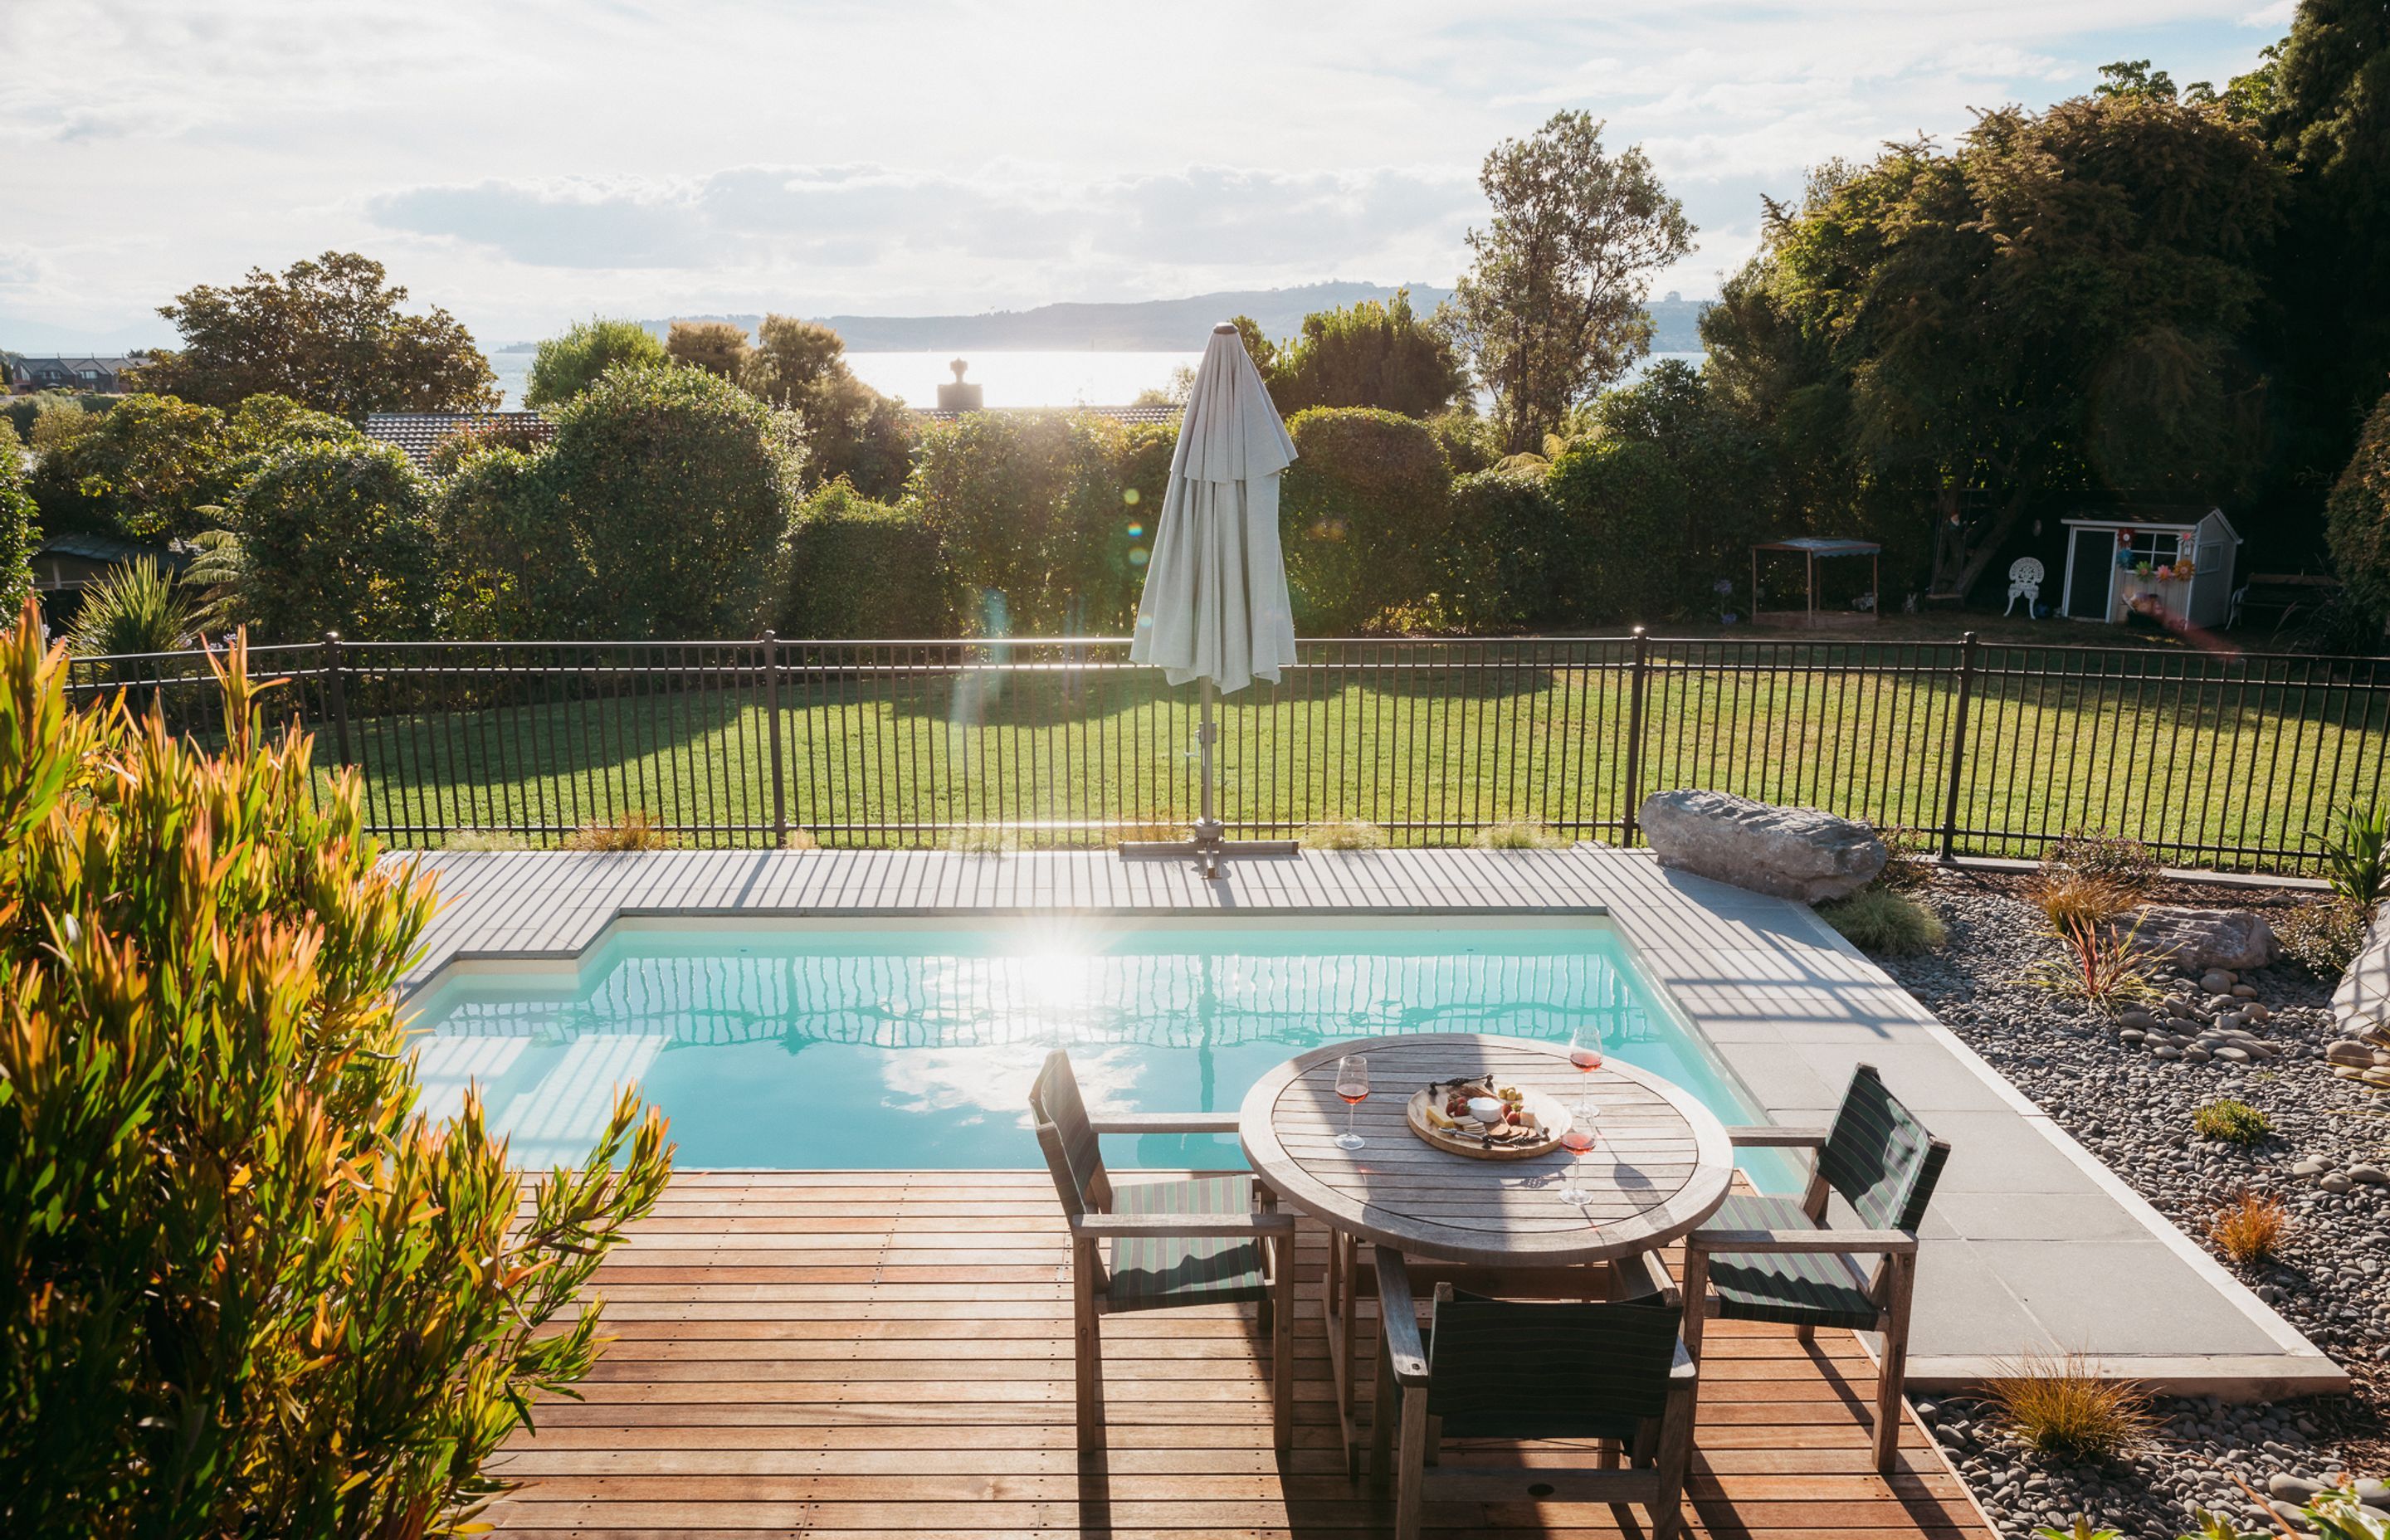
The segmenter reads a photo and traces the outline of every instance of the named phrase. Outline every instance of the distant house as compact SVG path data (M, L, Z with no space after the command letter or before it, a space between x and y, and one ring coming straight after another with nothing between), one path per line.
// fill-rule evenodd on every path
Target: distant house
M126 388L120 377L148 361L141 355L34 356L12 354L8 356L7 381L12 391L26 392L48 390L62 390L94 393L119 393Z
M462 430L479 430L495 426L523 430L541 443L549 441L554 435L554 425L538 411L504 411L495 412L411 413L368 413L363 427L366 437L399 448L418 469L428 468L432 450L445 438Z

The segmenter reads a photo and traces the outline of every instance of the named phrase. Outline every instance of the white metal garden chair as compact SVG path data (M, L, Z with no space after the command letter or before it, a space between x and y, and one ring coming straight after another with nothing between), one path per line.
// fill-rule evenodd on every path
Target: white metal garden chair
M2044 564L2037 558L2027 557L2015 560L2009 569L2009 603L2003 616L2012 612L2016 602L2021 597L2025 600L2029 619L2035 617L2041 585L2046 574Z

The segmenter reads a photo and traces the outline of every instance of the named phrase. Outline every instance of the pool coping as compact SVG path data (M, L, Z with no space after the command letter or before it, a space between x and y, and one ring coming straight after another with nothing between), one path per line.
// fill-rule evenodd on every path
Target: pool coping
M979 855L940 852L432 853L422 858L448 897L401 990L410 999L451 964L576 961L621 919L936 918L1118 913L1141 919L1442 916L1604 918L1623 937L1641 972L1774 1122L1823 1123L1853 1063L1880 1061L1889 1084L1959 1147L1921 1245L1921 1289L1909 1380L1921 1392L1972 1385L2022 1354L2081 1352L2104 1372L2173 1393L2258 1400L2346 1390L2348 1376L1808 908L1663 868L1648 853L1582 845L1557 851L1381 850L1230 861L1222 879L1205 882L1188 862L1123 862L1107 851ZM1984 1185L1985 1162L2015 1174L2015 1186Z

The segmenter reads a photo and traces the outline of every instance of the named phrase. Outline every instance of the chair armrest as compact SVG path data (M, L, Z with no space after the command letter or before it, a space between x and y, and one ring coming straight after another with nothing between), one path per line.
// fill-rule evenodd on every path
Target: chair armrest
M1095 1133L1117 1135L1182 1133L1235 1134L1240 1130L1239 1116L1236 1112L1191 1113L1121 1113L1090 1119L1090 1125Z
M1701 1229L1686 1237L1687 1245L1709 1252L1795 1254L1855 1253L1913 1254L1919 1243L1913 1235L1902 1230L1793 1230Z
M1405 1257L1397 1251L1382 1244L1373 1247L1378 1282L1379 1309L1384 1333L1383 1351L1397 1384L1405 1386L1425 1386L1428 1382L1428 1367L1417 1321L1415 1301Z
M1726 1130L1731 1146L1741 1148L1822 1149L1827 1142L1830 1131L1823 1128L1803 1128L1770 1125L1732 1125Z
M1291 1237L1297 1225L1292 1214L1272 1212L1259 1212L1244 1214L1152 1213L1127 1214L1085 1213L1070 1217L1072 1232L1085 1238L1168 1237L1176 1238Z

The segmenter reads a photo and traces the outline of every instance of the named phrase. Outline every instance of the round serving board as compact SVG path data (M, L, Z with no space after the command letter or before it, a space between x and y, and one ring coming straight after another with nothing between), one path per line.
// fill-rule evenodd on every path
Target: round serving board
M1414 1092L1407 1105L1406 1121L1413 1134L1435 1149L1473 1159L1491 1161L1514 1161L1539 1157L1557 1149L1572 1121L1570 1110L1553 1097L1531 1089L1523 1092L1522 1107L1536 1118L1538 1137L1488 1146L1484 1141L1484 1126L1467 1119L1458 1128L1447 1130L1434 1126L1425 1114L1432 1104L1440 1110L1451 1082Z

